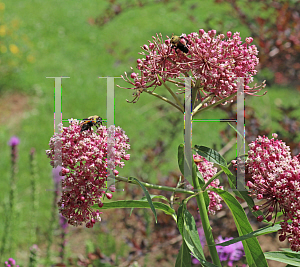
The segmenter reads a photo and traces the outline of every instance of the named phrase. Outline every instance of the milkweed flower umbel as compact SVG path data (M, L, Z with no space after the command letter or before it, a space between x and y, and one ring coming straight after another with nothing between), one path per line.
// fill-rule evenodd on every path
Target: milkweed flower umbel
M61 134L56 134L51 138L49 143L50 149L46 151L47 156L51 159L50 163L53 168L58 167L61 161L62 166L61 175L64 176L62 180L62 195L58 204L61 215L68 219L68 223L75 226L81 225L84 221L87 227L92 227L96 221L101 221L99 210L93 211L90 207L97 203L99 207L103 206L102 200L105 196L111 200L112 194L107 192L106 183L108 163L107 155L108 131L114 134L112 139L114 139L113 162L110 162L110 166L122 168L125 164L121 160L129 160L130 155L125 152L130 148L129 139L123 130L119 127L111 126L107 130L106 126L100 125L96 132L91 129L80 133L81 127L77 120L70 120L70 127L64 127L60 126ZM115 170L115 174L119 173Z
M246 162L246 169L247 175L250 175L253 181L248 181L247 184L251 191L251 195L257 197L257 199L266 201L261 205L254 205L253 210L261 210L265 212L264 216L261 215L257 217L257 221L261 221L265 218L268 222L272 220L272 213L282 211L284 216L284 220L281 225L279 240L284 241L287 237L293 251L300 251L300 229L299 225L300 221L300 163L297 157L292 157L288 146L280 140L275 140L278 134L274 134L271 140L264 136L260 136L253 142L249 146L248 158ZM290 219L291 223L288 222Z
M144 57L137 60L137 71L131 68L132 72L129 78L126 72L123 79L132 85L129 89L135 89L133 102L137 101L143 91L150 87L154 87L153 92L157 86L163 85L159 77L165 82L169 81L176 84L180 88L184 88L184 80L179 76L191 77L192 81L192 87L196 87L201 90L202 94L197 95L197 100L202 101L210 94L214 95L218 100L225 98L237 92L238 89L236 79L239 77L244 78L244 93L253 94L266 86L263 82L260 86L249 87L248 84L253 81L253 77L258 72L254 69L259 63L257 47L252 44L253 38L248 36L243 44L239 31L233 34L229 31L226 39L224 34L216 35L216 30L205 31L201 28L198 33L182 34L181 38L188 50L187 54L179 50L181 49L172 48L171 39L167 36L166 40L163 39L161 34L156 34L156 37L152 36L153 41L149 41L149 45L140 46L144 50L140 54ZM173 79L179 78L178 83ZM211 102L216 101L216 99L212 99Z

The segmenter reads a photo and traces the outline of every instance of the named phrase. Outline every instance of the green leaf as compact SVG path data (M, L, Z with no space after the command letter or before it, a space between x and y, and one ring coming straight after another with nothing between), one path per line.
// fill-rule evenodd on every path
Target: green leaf
M139 183L140 187L142 188L144 192L146 197L151 209L154 214L156 223L157 223L157 216L153 203L148 191L145 186L141 183L140 182L139 180L134 177L130 177L132 181L133 180L134 180Z
M150 197L151 199L156 198L162 199L168 202L169 202L167 198L165 196L161 195L154 195L150 194ZM145 196L140 199L144 201L147 200L147 197ZM130 216L129 214L130 217L132 213L134 208L132 208L130 212Z
M185 161L188 167L191 171L190 173L192 174L192 170L190 164L189 166L188 162L185 157L184 152L184 144L180 144L178 147L178 165L181 172L183 176L184 174L184 169ZM193 185L192 177L183 177L192 185Z
M227 122L228 125L239 135L240 139L240 140L244 140L244 136L232 125L230 124L232 123ZM238 155L240 155L239 151L242 149L244 142L241 142L241 147L238 148Z
M293 252L295 253L284 251L276 251L272 252L265 252L264 254L267 259L285 263L294 266L300 266L300 253Z
M182 203L179 207L177 213L177 226L182 236L183 236L184 219L184 212L186 208L185 204L184 203L183 201Z
M184 240L183 240L179 253L176 260L175 267L190 267L191 265L191 256L190 251L186 244Z
M293 251L289 248L280 248L280 250L291 253L298 255L300 255L300 252Z
M210 148L203 146L196 145L195 144L194 149L197 153L205 158L210 162L214 163L225 168L227 168L227 164L225 159L216 151Z
M196 171L196 174L199 180L200 188L201 188L205 185L205 181L202 175L198 169L196 164L195 163L194 161L193 164L193 176L195 171ZM205 202L206 209L208 210L208 208L210 201L208 194L208 192L206 191L204 191L203 194Z
M276 232L280 229L281 229L281 226L278 224L273 225L275 226L270 225L260 229L252 232L248 234L238 237L222 243L218 243L218 246L227 246L238 242L244 240L255 237L271 233Z
M255 211L253 210L253 206L255 205L253 200L248 194L248 190L242 185L240 181L235 178L237 177L233 175L228 168L226 169L224 169L221 167L227 176L228 178L229 184L232 190L234 191L235 195L245 200L247 203L250 210L255 217L258 217L259 215L263 215L262 211L261 210ZM242 190L240 191L235 188L245 188L245 190ZM238 183L238 187L237 185L236 183Z
M161 195L156 195L150 194L150 197L151 199L156 198L164 200L169 203L169 201L165 196ZM146 200L146 196L145 196L140 199L142 200Z
M243 209L238 201L228 192L221 189L215 188L210 188L210 190L215 192L219 194L227 205L231 211L238 231L240 237L241 236L246 235L253 232L253 230ZM265 258L260 246L256 237L252 237L254 238L244 240L242 241L246 256L248 265L252 267L264 267L268 266Z
M242 141L244 138L244 137L231 123L227 122L227 123L240 137Z
M147 201L137 200L121 200L119 201L105 202L101 210L117 208L151 208L148 202ZM175 211L167 205L163 203L159 202L153 202L153 206L157 209L164 211L167 215L172 215L172 216L176 215ZM94 205L93 208L98 209L99 209L98 205Z
M207 147L195 145L195 146L194 150L199 154L204 157L209 161L214 163L221 167L221 168L227 176L228 178L229 184L231 188L237 196L245 200L254 216L257 217L264 214L260 211L261 210L255 211L253 210L254 202L252 198L248 195L248 191L242 183L238 180L236 178L227 167L226 160L216 151ZM245 190L238 191L237 188L245 188Z
M206 261L200 240L195 221L192 215L185 209L183 213L184 217L184 221L183 234L184 240L189 250L193 253L194 257L198 259L203 266L214 267L216 267L216 265Z

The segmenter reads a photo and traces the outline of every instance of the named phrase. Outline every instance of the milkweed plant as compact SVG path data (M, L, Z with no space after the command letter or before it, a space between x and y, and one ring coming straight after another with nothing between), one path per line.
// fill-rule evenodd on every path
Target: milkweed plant
M60 133L50 138L50 149L45 152L51 161L51 165L55 168L61 164L63 178L61 182L62 194L58 203L59 211L69 224L76 226L84 224L90 229L97 222L101 222L101 213L107 208L150 208L157 222L156 210L160 210L173 217L176 222L183 241L176 260L176 267L198 264L205 266L224 266L224 261L229 267L242 258L247 266L268 266L266 259L273 259L287 263L291 266L299 266L300 236L300 155L292 157L289 146L277 138L277 134L272 134L272 138L258 136L256 140L249 145L249 150L244 163L244 174L249 178L247 184L237 187L236 176L228 169L232 165L238 168L239 162L235 159L228 163L219 153L210 148L196 145L190 150L195 152L191 159L187 159L183 143L178 146L178 165L184 177L184 166L189 166L192 176L191 180L181 179L175 187L145 183L133 177L122 177L116 167L123 167L130 156L127 152L130 147L128 135L119 127L102 125L96 130L92 129L81 132L81 125L79 121L71 119L69 127L60 126ZM259 60L257 47L252 44L253 38L248 36L243 42L239 32L216 35L216 30L200 31L182 35L173 39L167 36L165 41L160 33L155 35L149 43L142 46L141 58L137 60L136 69L131 68L131 73L121 77L130 85L126 88L133 91L133 103L137 102L142 93L148 93L169 104L185 116L185 107L178 95L185 93L186 78L190 78L191 94L191 118L210 108L236 100L238 92L237 78L242 78L245 94L256 96L265 86L265 82L251 87ZM236 238L220 236L214 239L209 219L210 214L216 214L222 207L222 203L226 203L232 213L239 236ZM142 200L112 201L115 185L108 186L108 174L116 180L141 186L146 197ZM275 252L263 252L256 237L278 231L280 241L288 240L291 248ZM147 188L165 190L186 196L176 211L171 202L166 203L154 201L154 195L150 195ZM254 232L245 213L236 197L243 199L259 222L263 221L269 225ZM197 199L203 234L199 239L199 230L192 215L187 208L187 202L193 198ZM224 172L227 176L232 192L225 191L218 178ZM172 95L170 99L155 92L157 86L165 89ZM207 246L210 254L210 259L206 258L203 251L203 246ZM220 166L220 171L214 166Z

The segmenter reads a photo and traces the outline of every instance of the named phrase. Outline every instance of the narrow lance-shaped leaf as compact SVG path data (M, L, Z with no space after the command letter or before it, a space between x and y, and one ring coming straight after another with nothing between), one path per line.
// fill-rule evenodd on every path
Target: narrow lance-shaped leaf
M226 160L216 151L208 147L195 145L195 146L194 150L200 155L204 157L209 161L221 167L221 168L227 176L228 178L229 184L231 188L237 196L245 200L247 203L251 211L255 217L256 217L263 214L260 210L256 211L253 211L252 207L254 206L254 202L252 198L248 195L247 189L239 191L235 188L244 188L244 184L243 186L240 181L236 179L236 175L235 177L228 168L227 165ZM239 184L237 187L237 183Z
M148 202L147 201L137 200L121 200L119 201L105 202L103 203L103 207L101 207L101 210L117 208L151 208ZM164 211L167 215L171 215L176 217L176 213L175 212L172 208L165 204L160 202L153 202L153 206L157 209ZM93 208L97 209L99 208L98 205L94 205Z
M148 191L145 186L141 183L140 182L139 180L133 177L129 177L129 180L133 180L139 183L139 184L144 192L146 197L151 209L154 214L156 223L157 223L157 216L153 203Z
M219 194L227 205L231 211L239 234L241 236L254 232L243 209L238 201L228 192L221 189L215 188L211 188L209 189ZM252 267L263 267L268 266L260 246L256 237L252 237L254 238L244 240L242 241L246 256L248 265Z
M293 253L286 251L275 251L271 252L265 252L264 254L267 259L285 263L290 265L293 266L300 266L300 254L298 253Z
M184 210L183 215L184 213L184 219L183 236L187 246L192 253L193 253L194 257L198 259L203 266L210 267L215 267L217 266L213 264L205 260L205 259L202 247L194 218L193 217L187 210Z
M218 246L228 246L232 244L236 243L240 241L255 237L271 233L276 232L281 229L281 226L278 224L273 225L275 226L270 225L252 232L248 234L238 237L222 243L219 243Z
M154 195L150 194L150 197L151 199L156 198L162 199L168 202L169 202L167 198L165 196L159 195ZM147 199L147 197L145 196L143 197L139 200L146 201ZM134 208L132 208L130 212L130 217L132 213Z
M189 163L186 158L184 152L184 144L180 144L178 147L178 165L180 170L183 175L185 174L184 169L185 163L188 169L189 169L191 174L192 174L192 170L190 165L187 163ZM183 177L192 185L193 185L192 177L185 177L187 176Z
M184 240L183 240L179 253L176 260L175 267L191 267L191 256L190 251L186 244Z

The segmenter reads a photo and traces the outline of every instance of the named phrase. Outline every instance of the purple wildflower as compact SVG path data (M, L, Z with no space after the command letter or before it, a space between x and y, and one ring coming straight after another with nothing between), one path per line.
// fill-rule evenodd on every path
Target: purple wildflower
M20 142L19 138L15 136L11 137L8 143L9 146L17 146Z
M233 266L233 262L236 262L242 259L244 255L245 255L243 246L241 241L237 242L228 246L220 246L216 245L216 248L221 262L222 261L228 261L227 266L232 267ZM197 228L200 239L200 241L203 248L205 244L205 239L204 232L202 227ZM223 240L222 236L219 236L215 241L216 244L222 243L230 240L234 238L233 237L229 237L229 238L225 237ZM192 263L196 265L200 264L200 263L196 258L192 257Z
M241 260L245 254L244 251L243 245L241 241L237 242L228 246L216 246L217 251L221 261L228 261L228 266L231 267L233 266L233 262ZM223 240L222 236L220 236L215 240L216 244L225 242L230 240L234 238L232 237L227 238L226 236Z

